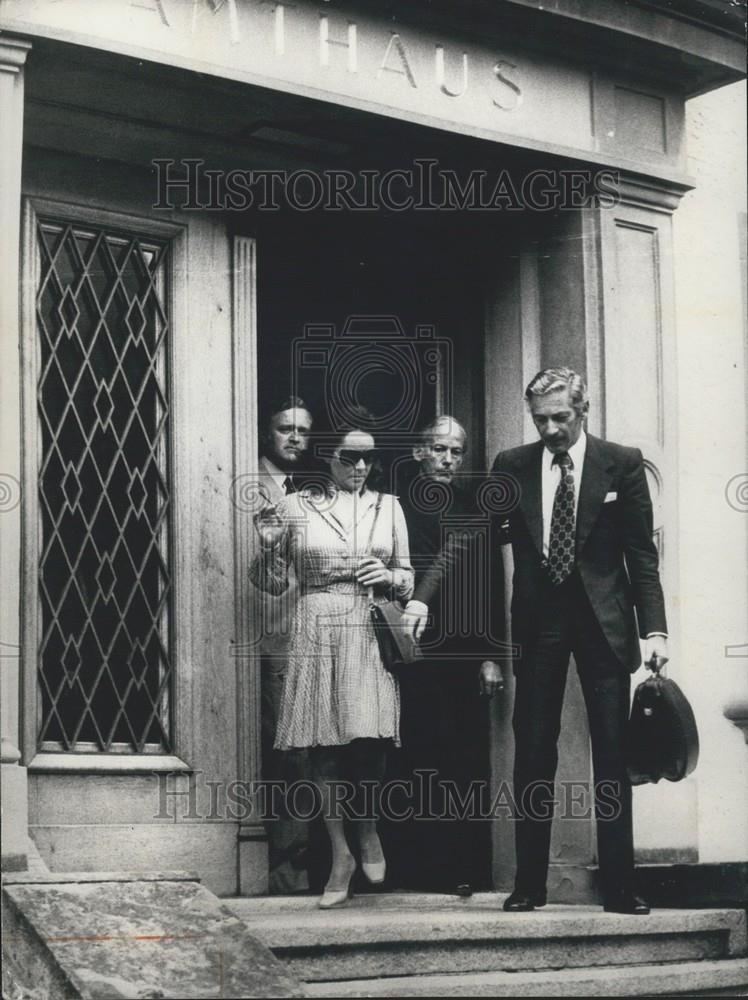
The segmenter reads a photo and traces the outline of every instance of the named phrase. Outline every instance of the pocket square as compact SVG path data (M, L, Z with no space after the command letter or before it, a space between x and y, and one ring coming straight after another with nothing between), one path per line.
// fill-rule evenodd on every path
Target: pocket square
M618 496L618 492L612 491L614 492L608 492L605 497L604 502L607 503L612 502L617 500Z

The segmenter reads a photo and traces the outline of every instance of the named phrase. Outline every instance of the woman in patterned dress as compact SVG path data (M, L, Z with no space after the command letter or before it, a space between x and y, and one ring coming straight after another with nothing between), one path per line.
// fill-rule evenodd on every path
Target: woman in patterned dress
M343 428L330 448L328 489L304 489L281 500L270 520L266 514L256 521L262 547L251 567L252 582L272 594L281 594L287 588L289 567L293 564L299 588L275 742L276 749L309 748L314 781L320 792L332 850L331 874L319 904L324 909L346 902L356 863L345 836L343 817L331 783L352 782L360 798L363 781L378 783L383 779L388 745L399 744L399 692L396 678L383 667L368 608L372 599L408 598L414 586L405 519L397 498L366 488L375 458L375 444L364 417L359 426ZM355 819L363 873L373 884L385 880L385 862L374 819Z

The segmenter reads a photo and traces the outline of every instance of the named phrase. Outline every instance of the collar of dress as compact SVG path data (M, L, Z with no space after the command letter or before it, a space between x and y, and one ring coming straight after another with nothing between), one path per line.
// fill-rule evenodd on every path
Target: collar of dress
M339 497L346 495L338 489L332 494L303 490L304 498L310 509L315 511L336 533L344 541L348 544L355 544L357 535L356 531L350 531L351 527L357 528L369 512L375 507L378 495L373 491L366 489L356 497L351 496L351 500L355 513L355 518L352 525L345 525L336 514L334 509Z

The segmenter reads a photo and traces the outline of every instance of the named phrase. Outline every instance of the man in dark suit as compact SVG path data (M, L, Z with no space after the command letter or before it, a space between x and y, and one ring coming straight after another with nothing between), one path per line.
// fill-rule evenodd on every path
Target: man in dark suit
M641 451L597 439L583 430L589 404L584 380L569 368L551 368L536 375L524 394L541 441L498 454L492 475L509 478L520 499L508 519L508 538L513 550L512 641L521 649L515 665L516 687L513 724L515 737L514 792L516 811L515 839L517 864L515 889L503 906L508 911L527 911L545 903L560 717L570 654L574 656L587 709L593 756L599 868L604 907L607 911L640 914L649 912L645 903L634 894L631 789L626 773L624 746L630 694L630 673L641 665L640 637L645 640L645 660L651 668L667 662L667 625L653 532L652 508Z
M401 730L403 770L410 777L414 771L436 771L432 783L423 785L428 801L415 803L440 819L414 821L408 832L401 826L401 835L411 834L404 875L410 887L470 895L472 888L490 885L490 825L471 813L489 809L488 698L503 685L495 643L487 620L491 589L484 578L490 544L491 519L480 508L473 493L456 482L467 447L466 432L454 418L442 415L424 428L414 449L415 473L399 492L408 528L410 552L415 572L415 588L403 622L420 640L425 660L401 675ZM460 807L445 790L446 782L468 806L466 816L459 818Z

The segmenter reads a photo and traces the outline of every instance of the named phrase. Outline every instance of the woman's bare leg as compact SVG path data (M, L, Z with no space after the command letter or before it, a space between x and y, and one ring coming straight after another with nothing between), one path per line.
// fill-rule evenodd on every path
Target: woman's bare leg
M330 838L332 853L332 864L326 890L342 890L347 888L355 862L346 839L344 827L344 820L331 789L331 783L344 780L346 771L345 760L347 747L312 747L310 754L312 777L321 794L322 799L324 823Z
M378 803L378 795L371 795L371 790L375 785L377 793L384 778L386 766L387 741L376 739L356 739L350 745L350 777L358 786L361 793L361 782L368 782L369 794L358 794L357 811L360 816L366 811L364 805L373 807L376 815ZM384 856L377 830L377 819L373 817L357 819L355 826L361 851L361 862L368 864L379 864L384 862Z

